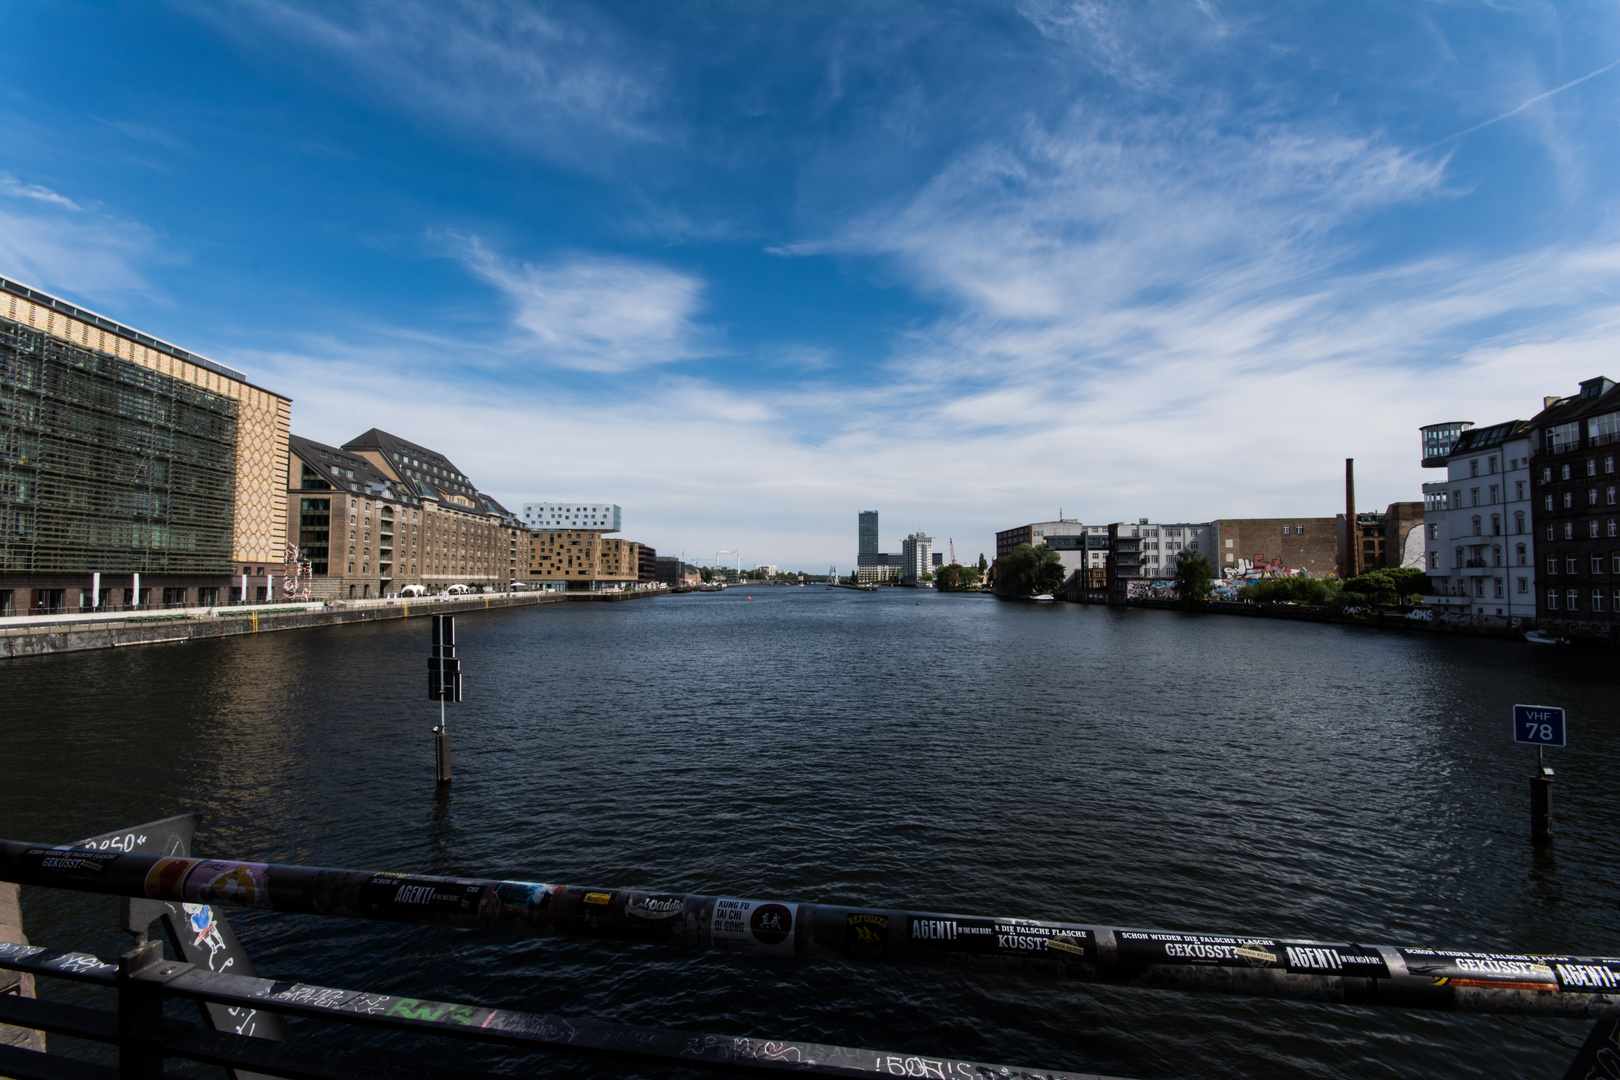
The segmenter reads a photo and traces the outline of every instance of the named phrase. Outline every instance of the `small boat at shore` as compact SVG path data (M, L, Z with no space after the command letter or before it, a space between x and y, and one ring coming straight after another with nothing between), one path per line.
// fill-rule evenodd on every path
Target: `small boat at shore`
M1524 632L1524 639L1527 643L1542 645L1570 645L1569 639L1553 635L1541 630L1537 629Z

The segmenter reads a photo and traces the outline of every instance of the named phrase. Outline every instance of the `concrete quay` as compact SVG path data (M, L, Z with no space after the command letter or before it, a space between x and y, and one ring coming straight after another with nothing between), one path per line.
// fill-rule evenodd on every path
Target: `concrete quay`
M182 643L186 641L316 627L571 602L608 602L668 594L665 590L647 592L476 594L449 598L427 597L338 602L331 606L299 603L242 608L196 609L135 615L113 614L104 617L64 616L47 619L4 620L14 625L0 625L0 659L105 648Z

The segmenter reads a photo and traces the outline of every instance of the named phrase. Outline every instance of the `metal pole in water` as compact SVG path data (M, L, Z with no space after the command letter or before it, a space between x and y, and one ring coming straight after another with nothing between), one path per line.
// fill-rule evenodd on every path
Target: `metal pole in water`
M433 615L432 620L432 646L428 662L429 676L428 697L432 700L438 700L441 708L441 722L433 730L435 737L437 783L445 784L451 783L451 754L445 707L446 701L461 701L461 675L455 651L454 615Z
M1533 844L1540 846L1549 845L1553 840L1552 815L1552 786L1554 779L1554 769L1545 765L1543 748L1538 745L1538 758L1537 773L1531 777L1531 828Z

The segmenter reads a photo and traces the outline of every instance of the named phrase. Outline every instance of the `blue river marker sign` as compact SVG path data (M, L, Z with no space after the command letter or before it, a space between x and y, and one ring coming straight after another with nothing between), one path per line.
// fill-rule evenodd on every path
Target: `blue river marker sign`
M1513 726L1515 742L1541 746L1566 747L1565 710L1557 707L1522 705L1515 704L1514 709Z

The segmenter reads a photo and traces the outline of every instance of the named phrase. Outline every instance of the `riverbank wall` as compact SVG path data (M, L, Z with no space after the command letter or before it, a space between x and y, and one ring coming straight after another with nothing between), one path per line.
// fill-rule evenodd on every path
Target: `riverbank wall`
M387 620L575 602L612 602L667 594L661 591L640 593L527 593L515 595L473 595L452 599L425 598L382 601L348 607L254 610L220 609L212 614L157 614L118 619L0 628L0 659L95 649L183 643L188 641L327 626L347 625Z

